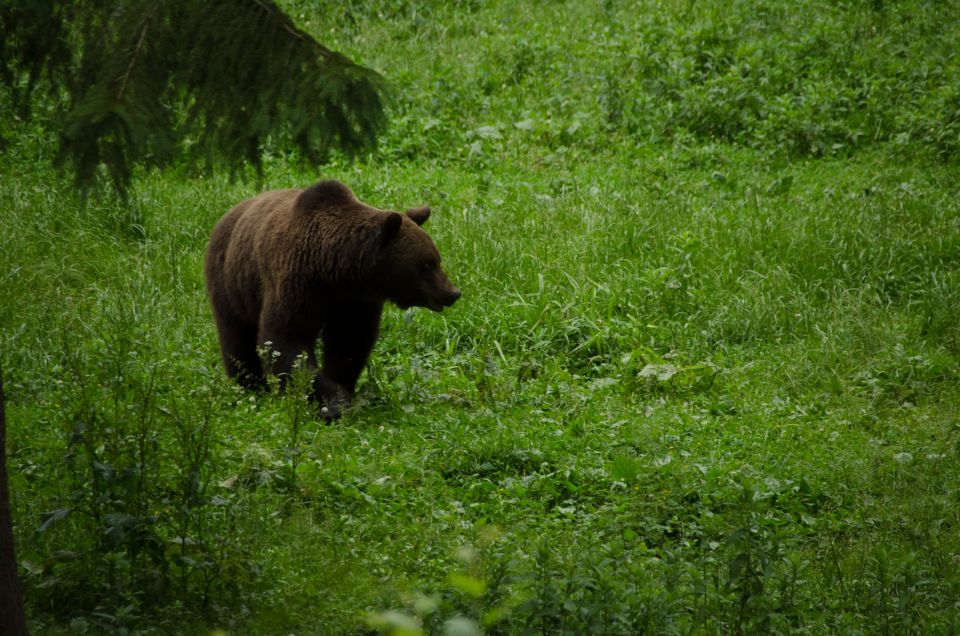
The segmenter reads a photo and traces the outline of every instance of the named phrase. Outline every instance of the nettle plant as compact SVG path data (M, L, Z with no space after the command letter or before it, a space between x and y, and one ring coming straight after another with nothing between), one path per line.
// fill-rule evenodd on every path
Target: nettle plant
M130 332L116 330L82 348L67 349L58 370L63 380L50 415L63 443L62 461L52 472L54 481L46 499L52 507L43 513L23 555L25 582L36 604L62 615L88 615L90 607L108 607L94 621L103 629L121 628L147 606L174 600L204 608L237 584L253 566L231 528L236 501L214 481L215 447L220 443L213 423L229 395L214 381L184 393L178 385L177 361L139 350Z

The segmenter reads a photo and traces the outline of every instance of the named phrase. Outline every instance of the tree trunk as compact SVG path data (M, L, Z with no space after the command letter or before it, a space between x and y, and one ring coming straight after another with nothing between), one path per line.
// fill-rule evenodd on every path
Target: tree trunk
M20 636L28 633L24 614L13 541L12 522L10 511L5 454L5 414L2 375L0 375L0 636Z

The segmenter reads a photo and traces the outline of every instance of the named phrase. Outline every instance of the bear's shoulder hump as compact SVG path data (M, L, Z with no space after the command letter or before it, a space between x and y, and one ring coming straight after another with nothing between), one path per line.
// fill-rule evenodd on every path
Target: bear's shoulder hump
M302 191L296 200L295 206L298 211L304 213L309 213L314 211L346 206L357 203L357 199L351 190L342 182L334 180L321 181Z

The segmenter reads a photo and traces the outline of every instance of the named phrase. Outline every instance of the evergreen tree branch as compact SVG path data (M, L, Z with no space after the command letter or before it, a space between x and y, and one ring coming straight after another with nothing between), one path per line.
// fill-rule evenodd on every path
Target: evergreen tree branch
M318 49L326 56L330 56L330 51L318 43L301 31L290 24L289 20L285 20L286 15L277 15L277 9L259 0L252 1L259 6L272 17L280 22L284 29L294 37L300 40L305 40L310 41L317 45Z
M150 23L149 17L143 24L137 43L135 47L126 71L121 79L121 84L117 96L118 102L122 100L129 80L134 67L143 47L144 42ZM153 4L153 10L156 10L156 4Z
M10 61L0 79L10 87L17 86L21 77L28 77L28 91L42 72L49 73L52 85L66 86L69 98L60 137L57 164L71 166L78 189L89 190L101 180L103 168L121 197L129 191L135 165L163 165L185 149L184 139L191 139L188 157L213 167L250 165L259 171L265 145L295 146L306 161L317 164L337 148L349 155L371 148L385 125L386 83L380 75L329 49L298 28L272 0L130 0L115 4L106 0L37 0L62 46L68 40L80 43L65 62L60 48L59 66L52 64L54 47L47 42L31 53L19 45L0 44L0 61ZM0 13L0 26L12 25L15 42L34 42L38 30L24 11Z

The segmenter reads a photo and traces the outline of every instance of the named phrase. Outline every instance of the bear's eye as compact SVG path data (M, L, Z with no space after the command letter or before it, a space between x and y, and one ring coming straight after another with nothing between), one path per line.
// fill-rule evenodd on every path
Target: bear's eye
M434 270L437 265L436 261L432 259L428 259L421 263L421 268L424 272L428 272Z

